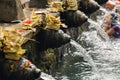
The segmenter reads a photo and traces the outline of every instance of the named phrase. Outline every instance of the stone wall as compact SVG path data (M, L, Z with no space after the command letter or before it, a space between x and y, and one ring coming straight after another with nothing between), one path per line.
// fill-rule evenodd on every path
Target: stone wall
M9 22L14 20L18 20L24 18L24 14L23 13L21 4L19 0L0 0L0 22Z
M29 6L33 8L35 7L36 8L46 8L48 6L47 1L48 0L30 0L30 2Z

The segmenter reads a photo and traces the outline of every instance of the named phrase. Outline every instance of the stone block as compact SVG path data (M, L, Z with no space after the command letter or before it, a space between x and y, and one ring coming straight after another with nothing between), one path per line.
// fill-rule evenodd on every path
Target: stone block
M30 5L29 3L30 7L35 8L47 8L48 6L47 0L30 0Z
M10 22L14 20L17 20L25 18L24 17L24 15L21 3L19 0L0 0L0 22Z

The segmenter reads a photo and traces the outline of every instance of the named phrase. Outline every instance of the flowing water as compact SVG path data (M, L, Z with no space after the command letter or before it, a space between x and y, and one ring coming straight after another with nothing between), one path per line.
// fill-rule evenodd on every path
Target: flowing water
M88 61L88 63L90 63L92 67L93 71L97 72L98 73L99 72L95 64L94 63L94 62L91 57L87 52L80 44L73 40L71 40L70 44L72 44L77 50L77 51L81 53L84 58L84 60Z
M55 80L52 76L42 72L40 78L42 78L44 80Z
M103 25L101 25L97 23L91 19L88 18L88 22L96 26L94 26L94 27L97 31L100 36L101 37L106 41L110 41L109 37L101 27Z
M95 26L94 24L96 23L89 21L92 23L94 23L89 26L90 30L82 33L80 38L78 38L77 43L73 41L71 43L72 45L68 47L66 47L64 57L63 62L57 71L55 75L54 75L57 80L120 80L120 53L119 55L120 49L120 41L119 39L111 38L110 39L111 42L109 43L109 40L109 39L105 37L106 40L108 40L108 42L104 41L99 37L97 33L98 33L96 27L97 23ZM102 19L104 14L102 15L98 15L96 20L99 25L103 19ZM113 48L111 49L107 49L108 47ZM92 69L96 68L95 69L95 70ZM111 46L109 45L110 44L111 44ZM93 29L94 28L96 29ZM84 59L85 58L87 59Z

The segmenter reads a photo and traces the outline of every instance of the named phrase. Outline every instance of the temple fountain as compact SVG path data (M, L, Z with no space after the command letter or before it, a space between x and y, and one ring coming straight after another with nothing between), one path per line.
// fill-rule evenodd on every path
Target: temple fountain
M4 39L2 36L1 43L2 44L6 45L1 47L0 62L0 80L34 80L38 78L38 80L42 79L42 77L40 77L41 73L46 72L44 73L52 74L54 70L53 68L54 68L61 62L64 55L64 54L65 53L60 51L64 48L63 46L68 44L69 43L71 39L77 40L78 35L79 35L84 31L88 30L88 27L90 23L88 22L88 18L90 15L98 10L100 6L98 5L99 4L101 5L107 1L102 0L102 2L98 0L72 0L76 3L71 4L67 2L64 0L58 1L59 3L55 2L60 5L63 1L62 5L63 9L60 9L56 12L53 11L56 9L52 9L51 8L52 12L48 12L50 6L47 0L38 0L40 1L34 0L24 0L19 0L21 1L15 0L1 0L0 3L0 11L1 9L0 16L0 21L2 28L2 32L6 31L5 32L12 35L9 31L11 31L14 33L22 35L19 39L22 40L23 38L23 42L20 42L22 48L20 48L24 54L21 53L21 50L19 53L23 55L15 55L12 53L8 53L6 49L8 49L8 46ZM25 11L30 10L30 16L33 16L28 20L27 21L29 24L31 19L36 22L39 22L39 24L33 24L29 26L25 27L26 26L20 23L22 22L26 22L26 18L28 18L28 13L26 16ZM55 24L57 25L52 26L48 23L54 18L60 25ZM38 12L37 19L37 20L33 18L37 16L36 15L34 15L35 10L37 14ZM7 35L4 35L8 41ZM19 33L16 33L15 30L17 31L18 29ZM47 17L51 18L50 20L46 18ZM9 24L6 27L5 24ZM14 41L11 38L10 41ZM56 7L55 5L51 7ZM17 47L13 47L13 49L16 48ZM97 4L96 4L97 1L99 3ZM48 79L44 79L42 80L47 80ZM22 28L21 30L21 26L23 26ZM67 0L70 1L72 1L71 0ZM75 6L72 5L77 5ZM14 36L9 36L12 37Z

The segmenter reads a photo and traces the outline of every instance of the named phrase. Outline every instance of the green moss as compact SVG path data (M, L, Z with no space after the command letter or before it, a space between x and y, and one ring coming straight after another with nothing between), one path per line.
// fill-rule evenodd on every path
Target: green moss
M55 65L56 59L56 54L54 50L55 49L50 49L52 48L46 50L44 55L43 58L42 65L43 65L41 70L44 70L42 71L47 72L54 63Z
M56 54L54 50L55 49L47 49L45 52L45 56L44 57L46 61L50 64L54 63L56 60Z
M54 49L50 48L51 49L47 49L45 52L45 54L53 53L54 55L54 52L55 54Z

